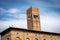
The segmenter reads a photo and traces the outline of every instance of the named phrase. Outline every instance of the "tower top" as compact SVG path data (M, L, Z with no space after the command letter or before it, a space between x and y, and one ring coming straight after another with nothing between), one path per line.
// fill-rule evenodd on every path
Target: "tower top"
M31 6L27 11L31 10L31 11L35 10L33 11L39 11L39 9L37 7Z
M31 8L38 9L37 7L31 6L29 9Z

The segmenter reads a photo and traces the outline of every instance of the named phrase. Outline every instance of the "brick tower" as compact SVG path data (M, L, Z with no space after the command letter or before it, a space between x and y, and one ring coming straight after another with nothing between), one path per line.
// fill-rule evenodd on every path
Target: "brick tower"
M41 31L39 30L41 30L40 23L40 18L39 13L39 9L34 7L30 7L27 11L27 21L28 29L33 30Z

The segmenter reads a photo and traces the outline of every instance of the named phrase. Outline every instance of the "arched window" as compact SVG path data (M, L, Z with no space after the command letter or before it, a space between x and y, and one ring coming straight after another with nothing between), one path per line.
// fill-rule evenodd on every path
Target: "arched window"
M45 38L44 40L46 40Z
M9 38L6 39L9 40Z
M31 40L28 38L26 38L26 40Z
M38 18L38 15L34 15L34 18Z
M36 37L35 40L38 40Z
M16 37L16 40L20 40L20 38L18 37Z

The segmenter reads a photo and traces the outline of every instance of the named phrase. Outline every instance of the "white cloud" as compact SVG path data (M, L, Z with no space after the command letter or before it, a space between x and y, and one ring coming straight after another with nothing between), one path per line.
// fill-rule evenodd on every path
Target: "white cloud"
M25 28L26 28L27 25L26 20L11 20L9 21L0 21L0 33L3 29L4 30L10 26L11 28L13 24L13 27Z
M54 12L50 13L52 12L48 13L45 13L45 15L42 15L41 18L41 26L42 30L47 31L56 32L60 33L60 31L57 31L60 30L60 18L59 19L60 16L56 13ZM59 29L58 29L58 28L59 28Z
M7 10L3 8L0 8L0 13L17 13L22 12L17 8L11 8Z
M20 12L20 10L16 8L12 8L7 11L7 12L11 13L15 13Z

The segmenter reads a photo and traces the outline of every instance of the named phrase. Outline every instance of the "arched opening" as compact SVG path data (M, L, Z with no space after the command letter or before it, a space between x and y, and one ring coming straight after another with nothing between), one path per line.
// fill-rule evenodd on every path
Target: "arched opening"
M18 37L16 37L16 40L20 40L20 38Z
M26 40L31 40L28 38L26 38Z
M44 40L46 40L45 38Z
M9 38L6 39L9 40Z
M38 38L35 38L35 40L38 40Z

